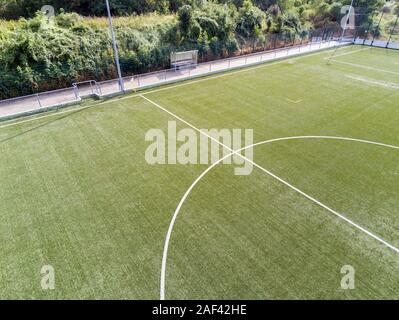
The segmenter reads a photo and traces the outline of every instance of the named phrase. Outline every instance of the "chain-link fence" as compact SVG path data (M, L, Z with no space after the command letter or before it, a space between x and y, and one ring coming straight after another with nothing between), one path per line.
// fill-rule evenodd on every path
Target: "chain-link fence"
M130 92L142 89L192 78L204 76L210 74L248 66L265 62L333 47L340 44L335 35L324 32L311 32L298 37L285 39L283 47L279 48L281 39L283 39L280 34L273 37L272 46L264 46L264 51L256 52L202 62L193 67L178 70L171 68L141 74L126 76L123 79L125 92ZM92 80L73 83L71 88L61 89L15 98L4 100L0 100L0 119L5 119L71 104L79 101L83 98L88 96L105 97L121 93L118 78L99 82Z
M135 58L127 59L121 59L121 66L125 91L132 91L223 71L299 54L332 47L340 44L353 43L386 47L391 48L399 48L398 19L394 12L381 11L371 15L367 12L357 13L359 23L355 29L348 29L342 38L342 28L338 25L332 25L316 30L311 30L295 33L265 34L255 39L241 39L233 44L226 44L226 42L215 42L203 49L196 43L187 43L179 47L168 46L159 56L159 60L148 64L146 68L135 64ZM47 109L78 102L83 98L89 96L103 97L121 93L114 65L108 60L107 72L100 71L94 64L92 70L81 77L83 81L74 82L71 88L60 89L6 100L0 100L0 119ZM194 49L199 51L199 64L195 67L188 68L181 70L170 69L170 53ZM124 57L128 57L129 44L118 43ZM86 76L94 78L86 80Z
M368 45L395 49L399 49L399 13L392 4L392 6L386 5L381 10L365 13L360 13L359 16L363 14L363 19L357 19L361 22L356 26L355 39L355 44Z

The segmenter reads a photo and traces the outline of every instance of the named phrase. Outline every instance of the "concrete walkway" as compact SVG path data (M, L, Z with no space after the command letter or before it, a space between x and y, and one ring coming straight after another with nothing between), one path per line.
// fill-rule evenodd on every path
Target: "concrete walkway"
M200 64L193 68L175 71L171 69L124 78L125 92L130 92L138 90L206 75L247 66L312 52L334 47L338 45L347 45L351 42L324 41L326 42L317 42L274 50L261 52L237 57L213 61ZM72 104L77 103L84 97L95 96L100 98L107 97L117 94L121 94L117 80L112 80L101 82L89 81L81 84L77 84L75 87L46 92L38 94L5 100L0 100L0 121L10 119Z

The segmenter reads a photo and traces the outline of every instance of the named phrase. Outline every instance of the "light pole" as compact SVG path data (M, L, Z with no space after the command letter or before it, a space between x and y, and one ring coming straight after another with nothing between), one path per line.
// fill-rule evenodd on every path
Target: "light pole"
M106 0L106 4L108 16L109 26L109 30L111 35L116 65L119 79L119 86L120 90L124 92L125 91L124 86L120 65L119 58L118 50L117 48L115 36L113 29L112 18L110 9L109 0Z

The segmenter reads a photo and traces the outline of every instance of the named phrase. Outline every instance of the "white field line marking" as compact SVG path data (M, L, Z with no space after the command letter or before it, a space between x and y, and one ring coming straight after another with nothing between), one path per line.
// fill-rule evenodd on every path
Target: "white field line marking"
M294 104L297 104L303 101L302 99L294 100L293 100L286 98L287 101Z
M171 220L165 240L162 260L160 290L160 299L165 301L165 295L166 291L165 287L166 277L166 271L168 251L171 235L173 231L174 225L178 215L183 205L191 192L201 179L216 166L227 158L233 155L240 155L239 153L246 149L261 145L280 141L302 139L323 139L340 140L370 144L399 150L399 147L387 144L376 142L359 139L342 137L328 136L296 136L292 137L286 137L268 140L256 143L245 147L230 153L211 165L204 171L201 174L189 187L181 199L177 207ZM352 221L324 205L316 200L316 203L340 218L344 220L351 225L375 239L388 247L397 253L399 253L399 249L379 237ZM313 198L309 197L313 202Z
M364 48L356 50L348 52L347 52L337 55L333 56L336 57L334 58L339 57L352 54L363 51L368 50L370 50L370 48ZM328 60L328 57L325 57L327 58L323 58L326 60Z
M275 62L267 63L273 60L264 60L264 64L253 66L255 67L250 67L228 72L228 68L226 71L228 73L221 74L214 76L206 76L204 73L204 78L193 80L187 79L186 82L144 92L142 94L149 94L176 88L193 84L200 82L206 81L229 76L234 75L238 73L246 72L279 64L292 61L296 59L304 58L327 53L333 49L332 47L330 50L324 50L298 56L294 56L293 58L280 60ZM90 106L86 106L63 111L29 119L14 122L0 126L0 129L13 126L46 118L64 114L85 109L96 107L105 104L133 98L140 96L141 94L135 94L127 96L121 97L117 99L104 101ZM342 48L352 48L347 46L346 46Z
M9 127L13 126L30 122L47 118L52 117L57 115L61 115L69 113L76 111L79 111L89 107L91 106L87 106L83 107L75 108L59 112L53 113L48 114L43 116L39 116L32 118L14 122L0 126L0 129ZM14 120L10 120L8 121L12 121Z
M262 144L263 143L258 143L251 146L248 146L236 151L225 145L215 138L209 135L175 114L171 112L152 100L142 95L139 95L145 100L192 128L201 134L214 141L231 152L231 153L213 164L212 166L205 170L200 177L204 176L209 170L229 156L235 154L256 167L270 176L274 178L311 201L335 215L368 235L391 249L397 253L399 253L399 249L385 241L381 238L332 209L322 203L316 199L297 188L268 170L262 167L248 158L240 154L239 152L248 148ZM165 285L166 265L168 249L173 226L179 211L183 203L179 203L171 222L166 237L164 248L161 270L161 285L160 296L161 300L165 300ZM389 145L375 142L367 142L372 144L399 149L399 147ZM284 138L269 140L268 142L292 139L298 139L304 137L295 137L293 138ZM345 140L365 142L365 140L346 138L339 138ZM189 192L186 192L184 199L188 196ZM197 178L197 183L201 178ZM188 188L191 192L192 187ZM330 139L334 139L331 136ZM318 136L313 136L314 138Z
M396 72L383 69L377 68L372 67L363 65L346 62L333 59L330 61L332 61L343 64L351 66L365 69L375 71L392 74L397 75L399 75L399 72Z
M371 78L363 77L355 75L346 75L346 77L355 80L360 81L373 86L378 86L387 88L392 89L399 89L399 84L397 84L385 81L372 79Z

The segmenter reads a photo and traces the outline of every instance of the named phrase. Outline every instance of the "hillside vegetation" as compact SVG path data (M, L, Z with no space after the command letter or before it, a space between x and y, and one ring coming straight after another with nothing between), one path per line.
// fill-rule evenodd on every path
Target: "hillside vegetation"
M285 36L300 35L307 31L333 25L339 21L341 7L351 1L313 0L222 0L217 1L193 0L151 0L139 1L115 0L111 2L113 9L115 30L120 52L120 58L124 75L128 75L150 71L168 67L170 52L175 50L198 49L202 60L237 54L244 45L254 50L259 46L264 46L268 40L268 35L281 33ZM70 86L72 82L90 79L103 80L116 77L112 48L108 31L108 20L102 16L105 11L102 1L80 0L67 1L13 0L0 0L0 16L7 19L0 20L0 99ZM37 11L45 3L53 4L57 10L55 18L49 19ZM378 8L383 4L383 0L359 1L358 4Z

